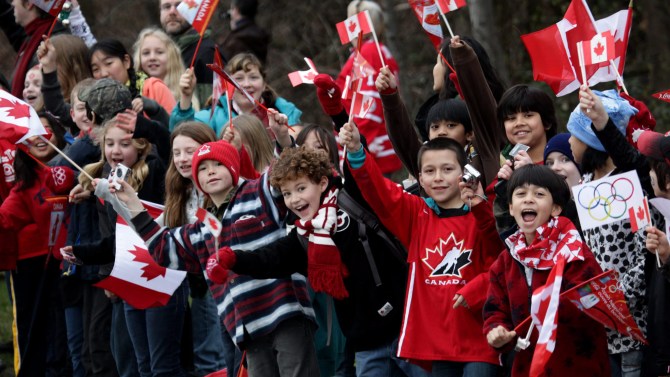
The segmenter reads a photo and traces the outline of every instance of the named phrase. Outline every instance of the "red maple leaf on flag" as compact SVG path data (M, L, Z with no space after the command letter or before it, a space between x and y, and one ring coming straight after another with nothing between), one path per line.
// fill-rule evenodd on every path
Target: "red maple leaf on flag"
M212 229L217 230L218 230L220 225L216 220L217 219L209 218L208 217L209 224Z
M354 32L356 28L357 24L357 23L352 21L352 22L349 23L348 27L350 31L350 32Z
M185 0L184 2L188 7L190 9L194 8L198 6L197 2L194 0Z
M603 45L599 42L598 43L594 49L595 54L599 56L602 55L605 49Z
M318 75L311 71L305 75L305 78L310 80L313 81L316 76Z
M135 250L130 250L128 251L136 257L132 261L146 264L141 269L145 272L140 276L150 281L160 276L165 277L166 272L166 268L159 265L152 259L147 250L139 247L135 244Z
M644 220L646 217L645 209L641 206L640 206L637 211L637 216L640 220Z
M430 14L425 17L425 21L427 24L434 25L439 25L440 23L439 17L438 17L437 13L433 13L431 14Z
M0 108L9 108L7 115L12 117L16 119L25 118L30 118L30 107L29 105L11 101L11 100L4 98L0 98Z

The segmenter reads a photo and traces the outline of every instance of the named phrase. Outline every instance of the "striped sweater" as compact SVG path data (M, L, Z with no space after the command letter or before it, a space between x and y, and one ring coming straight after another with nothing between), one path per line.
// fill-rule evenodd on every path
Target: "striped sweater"
M234 249L254 250L286 235L283 218L286 212L280 197L278 204L272 194L267 173L256 180L244 181L240 183L222 219L222 231L217 240L204 223L187 224L181 227L170 229L160 226L145 213L141 213L132 220L139 234L145 241L152 256L159 264L196 273L205 271L208 258L216 252L217 248L226 245ZM298 273L284 279L254 279L230 272L227 281L222 284L216 284L207 279L222 322L237 345L242 348L247 334L253 338L269 334L284 320L296 316L304 316L315 322L315 315L308 296L306 278Z

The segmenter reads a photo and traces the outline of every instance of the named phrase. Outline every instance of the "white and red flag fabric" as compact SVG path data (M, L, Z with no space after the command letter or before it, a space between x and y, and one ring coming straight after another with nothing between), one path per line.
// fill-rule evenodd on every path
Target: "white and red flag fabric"
M206 227L214 236L214 238L218 238L222 230L222 226L219 220L212 213L208 211L203 208L199 208L196 212L196 217L198 221L203 223Z
M636 232L640 229L644 229L646 226L651 225L651 219L649 209L648 201L646 195L639 206L634 205L629 208L629 212L631 228L632 232Z
M314 84L314 79L319 73L316 68L313 62L310 58L304 57L304 59L308 66L310 70L292 72L288 74L289 79L293 87L297 86L301 84Z
M361 34L365 35L373 31L373 25L367 10L358 13L350 17L343 21L336 24L336 28L343 45L350 42Z
M652 94L652 97L670 103L670 89L664 91Z
M227 90L229 94L235 91L230 88L231 84L233 89L235 89L239 91L246 97L249 102L254 103L256 102L254 98L236 82L236 80L229 75L220 65L214 64L207 64L207 67L211 69L215 74L217 74L227 82L228 88Z
M358 92L354 98L353 107L353 118L366 118L366 115L371 112L374 112L376 106L374 97L369 96Z
M572 0L562 20L553 25L539 31L520 36L531 58L533 69L533 76L536 81L542 81L548 84L557 96L561 96L570 93L578 88L582 82L576 44L581 41L589 40L597 33L595 23L589 9L584 0ZM586 75L593 74L593 69L589 68Z
M534 80L546 82L557 96L562 96L570 93L579 88L582 80L577 49L577 42L591 40L595 35L609 30L614 39L614 63L622 75L628 38L631 22L631 9L620 11L608 17L595 21L587 5L584 0L572 0L562 20L553 25L541 30L521 36L522 40L531 58L533 69ZM601 82L617 80L617 75L613 67L602 64L585 67L586 74L589 84L594 85Z
M624 294L618 281L616 272L613 270L609 270L576 286L561 294L561 296L567 299L580 310L608 328L627 336L633 337L644 344L649 344L641 330L630 313Z
M558 319L558 310L563 272L565 267L566 261L563 256L559 256L557 261L550 273L545 285L539 288L534 291L531 300L531 315L532 325L536 326L539 332L537 343L534 352L529 374L531 377L544 375L544 368L555 348L556 342Z
M440 11L445 14L451 11L457 10L459 8L463 7L467 5L465 0L436 0L436 4Z
M579 47L581 48L585 65L602 65L606 66L609 65L609 61L614 59L615 55L614 42L614 38L609 30L604 32L596 34L594 37L587 41L578 42Z
M65 0L31 0L29 1L39 8L48 13L54 17L57 17L61 11L65 3Z
M12 143L19 143L24 141L33 136L42 135L46 135L47 131L41 122L36 112L30 105L14 96L8 92L0 90L0 139L6 140Z
M212 104L217 104L221 96L226 93L228 98L231 99L235 88L231 85L220 75L214 70L213 75ZM218 47L215 47L214 61L216 65L220 67L224 66L221 56L219 52ZM214 110L216 106L212 106L210 118L213 116Z
M444 37L440 21L440 15L435 0L408 0L409 3L422 27L428 36L435 48L435 49L439 49Z
M215 11L219 1L217 0L184 0L177 6L177 10L184 19L202 36L205 32L212 16Z
M144 242L131 227L119 215L116 226L116 255L113 269L110 275L95 285L99 287L111 291L136 309L144 309L166 305L175 290L182 284L187 272L165 268L157 264L150 255ZM159 217L163 210L163 206L143 201L145 207L153 218Z

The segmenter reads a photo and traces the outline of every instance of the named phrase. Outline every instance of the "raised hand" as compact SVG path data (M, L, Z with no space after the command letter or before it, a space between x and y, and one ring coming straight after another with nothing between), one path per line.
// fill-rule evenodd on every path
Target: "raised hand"
M599 97L593 93L593 92L588 86L582 85L580 88L579 95L580 101L579 105L583 113L590 119L597 130L601 130L604 129L608 121L609 117Z
M43 73L51 73L57 70L56 57L56 51L50 39L43 35L43 40L40 44L36 52Z
M388 67L389 66L385 66L380 69L379 74L375 82L376 90L381 93L384 92L395 91L397 88L397 80L396 78Z
M345 147L350 151L358 151L362 146L360 139L360 134L358 128L352 121L351 123L345 123L339 132L339 136L340 144Z
M118 200L125 204L131 214L131 218L146 210L138 197L136 192L130 184L124 180L115 181L121 185L121 189L117 190L113 184L109 184L109 189L110 193L114 194Z
M656 228L652 226L648 226L646 229L647 234L646 243L646 248L649 252L657 254L662 264L666 264L670 256L670 244L665 233Z

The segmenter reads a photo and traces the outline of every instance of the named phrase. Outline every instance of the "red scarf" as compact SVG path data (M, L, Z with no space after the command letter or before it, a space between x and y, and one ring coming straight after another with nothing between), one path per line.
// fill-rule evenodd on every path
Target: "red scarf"
M523 232L519 230L515 233L507 238L506 242L510 250L511 256L525 266L529 268L540 270L547 270L553 268L559 255L563 255L568 263L577 259L584 260L583 251L583 243L580 235L572 222L568 219L564 217L554 217L549 220L548 223L537 228L535 238L530 245L526 245L526 238Z
M349 296L343 280L348 274L346 267L341 260L340 253L331 237L337 227L337 196L339 191L336 186L332 186L325 196L315 216L310 221L296 220L295 225L299 234L308 238L309 242L307 250L308 258L308 280L315 292L324 292L336 299L343 299Z
M11 94L19 98L23 98L23 93L26 73L31 68L30 64L35 53L39 45L42 41L42 35L46 35L53 21L53 18L37 18L28 24L25 28L27 36L20 48L17 57L13 79L12 78Z

